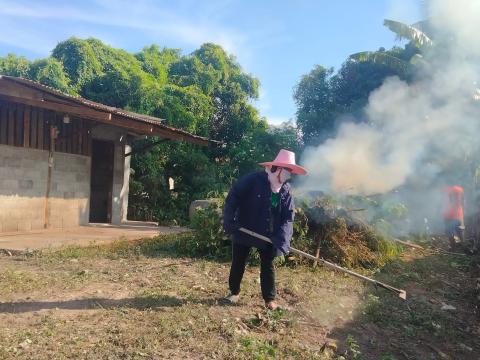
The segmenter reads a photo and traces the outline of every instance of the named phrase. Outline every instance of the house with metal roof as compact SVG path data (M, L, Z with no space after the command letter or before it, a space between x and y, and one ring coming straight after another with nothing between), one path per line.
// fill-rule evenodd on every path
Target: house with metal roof
M120 224L127 219L130 167L131 142L140 136L156 136L178 141L185 141L199 145L208 145L210 140L163 124L161 119L131 112L65 94L44 85L25 79L0 75L0 232L21 231L49 228L65 228L92 223L103 223Z

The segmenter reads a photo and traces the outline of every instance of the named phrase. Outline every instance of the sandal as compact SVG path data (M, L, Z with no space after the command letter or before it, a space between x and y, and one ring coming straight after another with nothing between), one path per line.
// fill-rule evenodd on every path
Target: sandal
M275 301L271 300L270 301L266 301L265 303L265 307L270 310L274 311L275 310L280 309L280 307Z
M230 304L237 304L239 301L239 295L230 294L224 298L225 301Z

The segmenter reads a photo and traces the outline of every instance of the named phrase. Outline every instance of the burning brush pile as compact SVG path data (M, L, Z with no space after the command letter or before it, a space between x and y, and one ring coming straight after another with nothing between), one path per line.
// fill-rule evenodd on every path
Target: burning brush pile
M319 196L313 199L298 199L297 204L297 211L295 225L295 235L294 246L320 257L350 268L355 268L359 267L370 268L381 266L398 255L400 251L399 246L392 241L388 240L388 235L394 219L402 216L403 210L398 208L381 206L379 201L363 197L352 197L340 199L328 196ZM372 206L383 209L383 216L372 216ZM364 207L358 207L359 204L367 205Z

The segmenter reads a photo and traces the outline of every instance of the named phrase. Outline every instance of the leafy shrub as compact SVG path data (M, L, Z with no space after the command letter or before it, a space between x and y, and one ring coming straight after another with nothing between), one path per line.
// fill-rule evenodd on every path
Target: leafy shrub
M222 218L224 200L222 198L213 200L211 204L205 209L198 208L192 217L191 226L195 231L195 236L184 241L177 243L176 248L179 253L191 256L205 256L218 259L228 259L230 255L230 243L229 236L223 231Z

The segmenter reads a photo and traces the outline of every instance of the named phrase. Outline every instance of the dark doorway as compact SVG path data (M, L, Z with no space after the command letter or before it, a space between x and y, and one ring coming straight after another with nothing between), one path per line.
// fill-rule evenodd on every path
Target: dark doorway
M92 140L91 178L90 199L90 216L89 221L96 223L111 223L112 203L113 171L114 159L114 143L109 141Z

